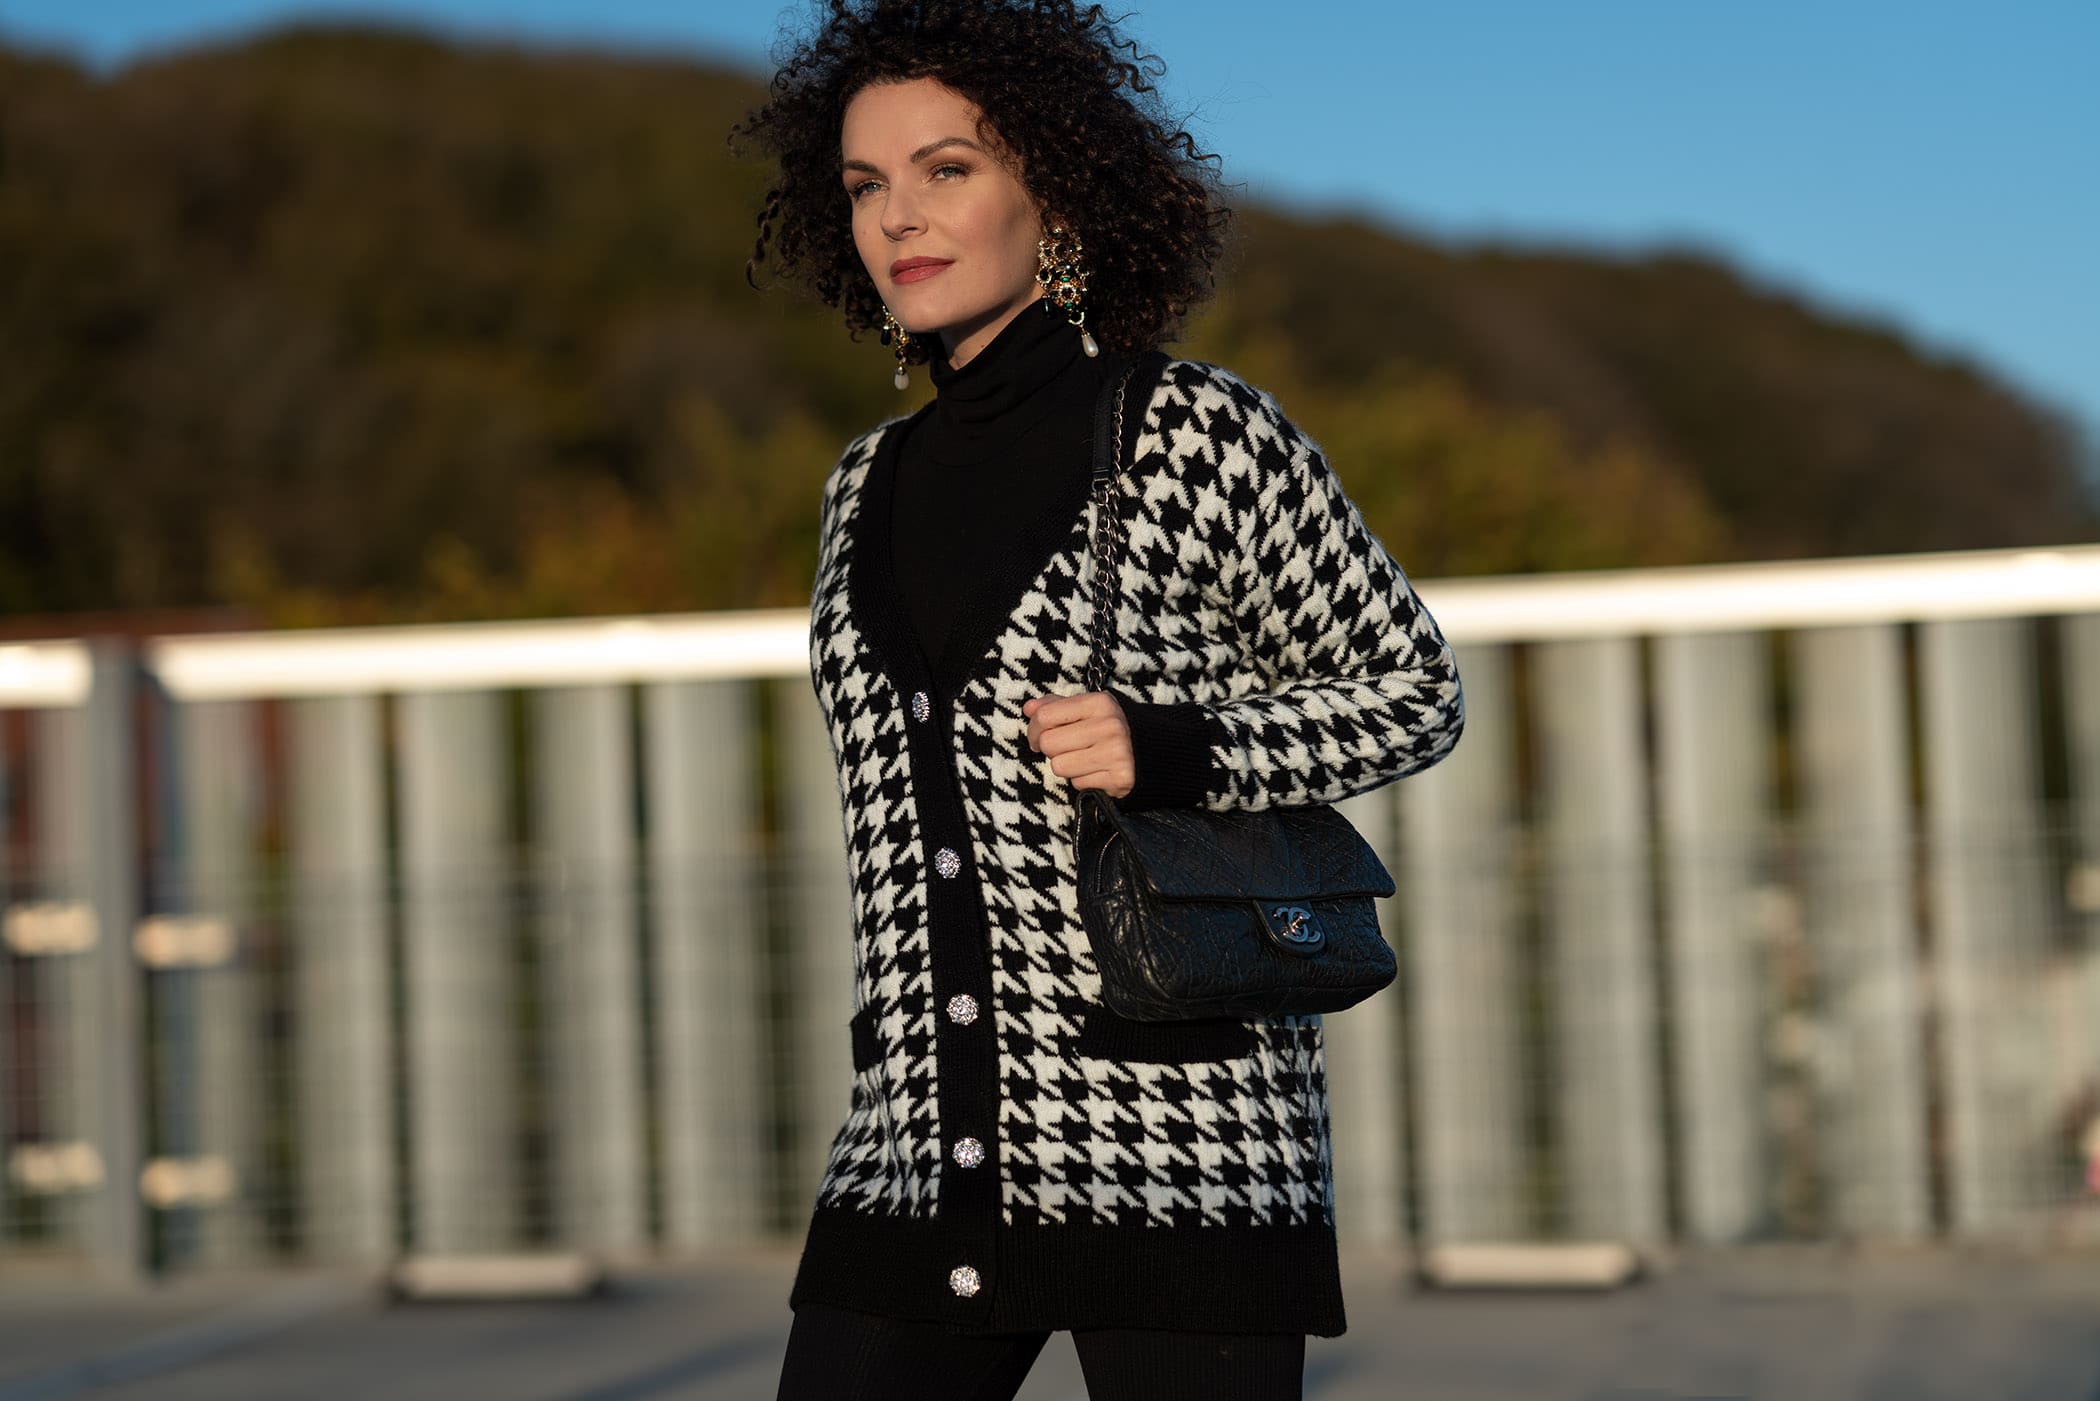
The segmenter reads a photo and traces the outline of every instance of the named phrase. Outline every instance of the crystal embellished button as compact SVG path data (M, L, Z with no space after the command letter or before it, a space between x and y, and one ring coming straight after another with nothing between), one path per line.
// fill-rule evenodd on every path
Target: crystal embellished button
M972 1297L981 1290L981 1279L977 1270L965 1264L952 1270L949 1277L950 1286L954 1293L962 1297Z
M910 700L910 713L915 720L924 721L930 716L931 710L930 698L927 692L921 690L914 693Z
M984 1161L985 1151L981 1141L971 1137L963 1137L955 1143L952 1150L952 1157L959 1166L966 1168L974 1168Z
M976 999L968 994L962 993L951 996L946 1007L947 1014L952 1022L962 1025L972 1024L977 1018L979 1009Z
M959 874L962 868L961 858L953 848L943 847L935 855L935 868L943 878L952 878Z

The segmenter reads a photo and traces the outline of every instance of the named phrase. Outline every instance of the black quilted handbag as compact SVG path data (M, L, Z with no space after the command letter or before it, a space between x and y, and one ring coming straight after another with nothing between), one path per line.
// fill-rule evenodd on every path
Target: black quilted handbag
M1154 1022L1322 1013L1347 1008L1394 982L1396 958L1380 933L1374 901L1394 894L1394 880L1361 835L1337 810L1321 805L1221 812L1182 807L1126 812L1098 788L1079 791L1076 873L1080 908L1110 1010L1132 1020ZM1096 408L1093 455L1093 630L1087 676L1089 690L1104 690L1114 630L1114 590L1123 532L1114 507L1117 458L1123 438L1123 399L1134 365L1121 374Z

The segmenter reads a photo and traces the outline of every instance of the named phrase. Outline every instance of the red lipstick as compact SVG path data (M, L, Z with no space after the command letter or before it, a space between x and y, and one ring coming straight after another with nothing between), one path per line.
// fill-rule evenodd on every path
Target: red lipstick
M890 268L892 282L907 283L925 280L945 269L953 261L926 257L914 257L893 262Z

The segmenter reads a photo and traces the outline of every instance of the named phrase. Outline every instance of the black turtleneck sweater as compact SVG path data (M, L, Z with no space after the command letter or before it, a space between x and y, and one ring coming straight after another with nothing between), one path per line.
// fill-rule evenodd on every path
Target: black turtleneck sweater
M1021 310L969 363L954 369L938 358L930 366L936 399L912 419L901 447L890 527L896 587L910 630L935 677L955 678L970 669L1054 551L1086 527L1094 404L1107 378L1123 361L1084 355L1078 330L1039 301ZM1131 809L1195 804L1211 785L1210 727L1197 706L1146 704L1114 690L1131 729L1136 772L1134 789L1119 805ZM1141 426L1134 415L1126 422L1121 461L1128 464Z

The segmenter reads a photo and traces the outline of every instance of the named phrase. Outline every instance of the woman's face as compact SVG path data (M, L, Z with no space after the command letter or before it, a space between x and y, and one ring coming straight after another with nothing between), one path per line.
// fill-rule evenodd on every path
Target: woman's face
M857 250L876 288L898 323L912 335L939 335L954 367L968 362L1021 310L1043 294L1035 275L1043 223L1036 202L1001 156L979 139L975 104L932 78L869 85L848 102L841 130L842 176ZM911 271L896 264L919 259L939 260L929 271Z

